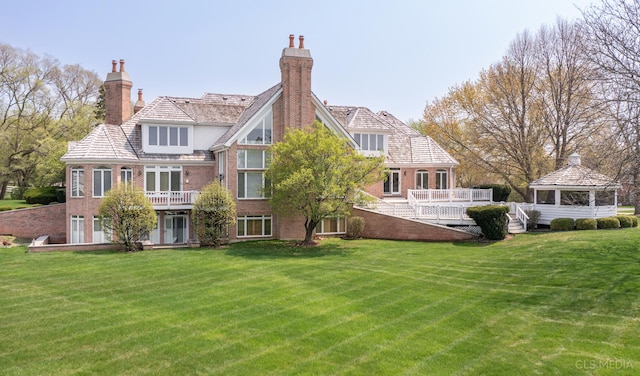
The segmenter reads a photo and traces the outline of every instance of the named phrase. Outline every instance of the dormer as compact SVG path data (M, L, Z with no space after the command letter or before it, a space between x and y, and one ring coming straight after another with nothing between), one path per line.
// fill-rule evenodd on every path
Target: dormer
M194 130L192 124L173 124L151 123L149 124L141 124L143 152L151 154L192 154L194 150Z

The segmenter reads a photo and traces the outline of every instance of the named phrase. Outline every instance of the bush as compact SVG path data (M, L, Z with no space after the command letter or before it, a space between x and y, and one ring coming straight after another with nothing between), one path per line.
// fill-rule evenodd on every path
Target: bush
M363 217L357 216L352 216L347 219L347 224L346 239L357 239L361 237L365 225L365 221Z
M534 228L537 228L541 214L541 212L537 210L524 210L525 213L529 218L527 222L527 226L528 226L527 230L530 230Z
M580 218L575 220L575 226L577 230L593 230L597 229L597 220L593 218Z
M11 194L11 198L14 200L23 200L24 198L24 194L28 187L16 187L12 190Z
M508 206L491 205L487 206L479 206L467 208L467 215L472 218L481 229L484 236L490 240L501 240L505 238L508 232L508 222L509 222L507 214L510 210Z
M556 218L551 221L550 225L550 229L554 231L566 231L573 230L575 226L575 222L574 219L570 218Z
M493 189L493 202L506 202L511 192L511 188L509 185L499 184L483 184L478 186L478 188L483 189L489 189L489 188Z
M7 211L12 210L12 208L8 206L0 206L0 212L3 211Z
M620 228L620 222L617 217L608 217L606 218L598 218L597 221L597 228L600 229L607 229Z
M634 215L635 216L631 216L632 220L632 226L630 226L634 228L638 227L638 217Z
M616 217L619 221L621 229L622 228L629 228L633 227L633 216L627 215L620 215ZM637 222L637 218L636 216L636 220Z
M57 187L42 187L40 188L31 188L25 191L24 196L24 200L29 204L38 204L47 205L52 202L57 201Z

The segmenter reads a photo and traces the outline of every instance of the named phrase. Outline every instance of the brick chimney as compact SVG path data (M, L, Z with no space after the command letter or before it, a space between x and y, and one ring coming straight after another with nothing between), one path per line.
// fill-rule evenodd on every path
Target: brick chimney
M138 98L134 105L134 114L141 110L145 105L145 103L143 99L143 89L138 89Z
M280 61L281 77L281 81L283 88L283 119L285 127L290 127L299 128L303 126L312 124L315 119L315 110L312 103L311 84L311 72L313 64L313 60L309 50L304 48L304 36L299 36L299 46L295 49L294 42L294 35L289 35L289 47L283 49L282 55Z
M124 62L121 58L118 71L116 71L117 65L116 59L112 61L112 71L108 74L104 84L105 90L105 124L119 125L123 123L132 115L131 102L131 94L132 82L129 76L125 71L124 66Z

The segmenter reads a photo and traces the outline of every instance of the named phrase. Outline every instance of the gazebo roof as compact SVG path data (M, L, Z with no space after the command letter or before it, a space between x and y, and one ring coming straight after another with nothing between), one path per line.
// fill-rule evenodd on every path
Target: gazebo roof
M612 178L594 171L586 167L581 166L580 156L574 153L569 158L569 164L562 168L538 179L530 183L530 187L539 189L572 188L587 188L610 189L616 189L621 187L619 182Z

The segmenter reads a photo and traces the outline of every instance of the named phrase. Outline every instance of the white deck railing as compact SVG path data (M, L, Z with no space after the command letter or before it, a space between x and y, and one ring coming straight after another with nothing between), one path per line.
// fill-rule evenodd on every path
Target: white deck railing
M410 204L417 203L446 202L491 202L493 198L493 189L477 189L457 188L455 189L436 189L408 190L407 193L407 198Z
M145 192L145 194L148 199L149 199L154 207L162 207L168 209L178 207L184 208L186 206L192 206L199 192L197 191L157 191L149 192Z

